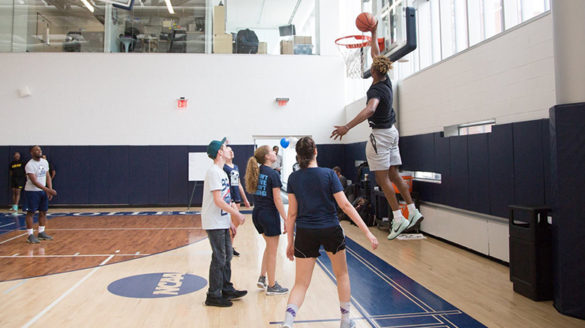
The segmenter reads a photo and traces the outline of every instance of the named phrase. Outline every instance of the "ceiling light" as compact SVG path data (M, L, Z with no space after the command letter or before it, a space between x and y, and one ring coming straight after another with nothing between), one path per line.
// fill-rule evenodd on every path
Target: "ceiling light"
M81 0L81 1L89 11L93 13L94 11L94 7L86 0Z
M168 10L170 14L174 14L175 13L174 11L171 3L170 0L165 0L166 5Z

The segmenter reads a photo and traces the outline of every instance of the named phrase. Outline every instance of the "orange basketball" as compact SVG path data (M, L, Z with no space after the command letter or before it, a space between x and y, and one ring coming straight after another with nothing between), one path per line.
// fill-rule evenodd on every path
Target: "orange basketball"
M359 14L356 19L356 26L360 31L365 32L372 31L375 26L376 26L377 22L376 18L371 14L366 12L362 12L364 13Z

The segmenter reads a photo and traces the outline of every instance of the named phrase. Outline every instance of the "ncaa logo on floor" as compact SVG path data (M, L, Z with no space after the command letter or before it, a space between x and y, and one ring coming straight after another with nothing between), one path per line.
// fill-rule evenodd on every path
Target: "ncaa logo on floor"
M135 298L158 298L179 296L197 291L203 288L207 285L207 280L199 276L185 273L168 272L166 273L153 273L131 276L112 282L108 287L108 291L119 296Z

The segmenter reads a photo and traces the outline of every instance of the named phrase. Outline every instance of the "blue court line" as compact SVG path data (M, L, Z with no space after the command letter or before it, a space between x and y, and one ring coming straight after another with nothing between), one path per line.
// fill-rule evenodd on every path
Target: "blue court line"
M366 319L371 327L383 328L392 327L416 327L481 328L485 326L405 275L346 236L346 248L348 268L352 290L352 303L362 316L354 319ZM322 249L321 254L317 262L324 270L331 280L335 282L330 261ZM339 321L339 319L296 321L300 323ZM278 324L283 322L271 322L271 324Z

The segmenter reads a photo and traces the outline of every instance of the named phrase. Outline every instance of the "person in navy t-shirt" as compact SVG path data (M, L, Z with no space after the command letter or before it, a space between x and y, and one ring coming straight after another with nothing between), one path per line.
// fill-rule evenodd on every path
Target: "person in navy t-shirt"
M260 275L256 285L260 288L266 288L266 295L275 295L288 293L288 289L280 286L275 279L276 257L278 247L279 237L281 233L281 224L280 217L286 218L286 215L280 194L281 183L279 174L270 167L276 160L276 153L266 145L258 148L252 157L248 160L245 179L247 190L253 193L254 205L252 217L254 225L259 234L263 235L266 245L263 256ZM266 275L268 278L268 285L266 282Z
M236 205L237 209L240 210L240 204L243 200L245 207L249 208L250 204L247 198L243 187L240 182L240 178L239 169L237 165L232 162L235 156L232 148L226 145L226 150L228 156L223 168L224 171L228 176L230 187L230 194L232 202ZM235 250L235 248L232 248L234 256L240 256L240 253ZM232 244L233 244L234 235L231 234ZM240 225L236 223L236 228Z
M299 140L296 145L297 156L301 169L291 174L288 179L287 189L289 200L288 217L285 222L288 235L287 257L292 261L296 257L296 271L295 284L289 296L283 327L292 327L297 312L304 299L309 285L316 260L321 255L319 250L322 244L331 261L336 277L341 313L341 328L355 327L355 322L349 318L350 306L350 285L345 252L345 236L336 214L336 203L362 231L370 241L373 249L377 249L378 243L376 238L369 230L355 209L347 199L339 179L332 169L318 167L316 159L317 151L313 138L305 137ZM292 232L296 222L296 237Z

